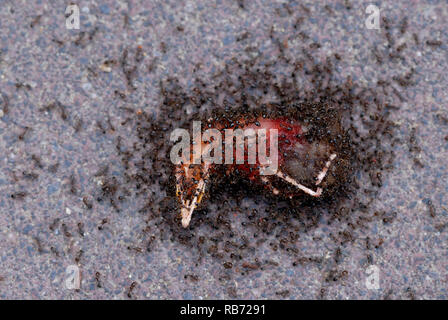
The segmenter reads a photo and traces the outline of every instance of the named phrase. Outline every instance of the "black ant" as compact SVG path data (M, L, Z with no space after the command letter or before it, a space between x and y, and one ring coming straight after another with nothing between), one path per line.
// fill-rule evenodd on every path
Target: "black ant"
M97 271L96 273L95 271L95 280L97 288L102 288L102 284L100 279L101 277L101 273Z
M132 298L132 295L133 291L137 285L137 282L133 281L135 282L132 282L128 290L127 291L127 296L128 298Z
M87 209L89 209L89 210L93 208L92 202L89 200L87 196L84 196L82 199L83 202Z
M107 218L106 218L102 219L102 220L99 226L98 225L98 230L100 230L100 231L104 229L104 225L108 223L109 221L109 219Z

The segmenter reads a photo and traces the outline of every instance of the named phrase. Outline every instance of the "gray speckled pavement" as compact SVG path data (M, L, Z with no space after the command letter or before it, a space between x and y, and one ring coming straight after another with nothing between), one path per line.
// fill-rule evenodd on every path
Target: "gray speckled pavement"
M380 248L369 251L368 260L362 242L354 242L343 247L341 267L348 276L334 285L324 285L322 266L311 264L295 267L284 253L260 249L259 256L278 262L278 266L232 278L228 284L219 279L222 269L221 262L210 259L196 266L196 257L185 248L169 241L161 242L153 252L136 254L127 249L139 235L143 218L136 213L143 203L132 203L118 215L106 206L97 206L87 211L79 195L92 193L97 182L93 176L104 163L111 164L112 173L120 173L120 161L111 137L98 132L96 121L109 117L113 123L119 123L122 115L121 107L128 105L151 112L160 101L158 81L172 74L187 87L193 70L199 62L210 74L223 67L225 61L242 51L247 44L236 39L249 31L251 44L268 53L274 47L268 35L272 25L279 36L288 34L298 16L305 11L298 1L163 0L77 1L81 15L81 30L65 29L65 1L21 1L1 0L0 7L0 89L3 97L0 113L0 299L126 299L131 282L137 282L131 296L141 299L209 299L232 298L228 288L239 298L260 299L313 299L319 297L324 286L327 299L448 299L448 293L448 160L448 5L446 1L374 1L394 25L408 16L408 30L399 40L407 42L408 62L396 62L388 68L377 68L371 47L385 45L382 32L365 28L367 1L307 1L302 3L309 11L302 29L322 46L319 52L340 54L345 58L339 70L341 78L351 75L355 81L372 85L381 77L391 78L399 72L415 68L414 85L402 90L404 101L392 117L399 126L400 139L405 140L415 132L415 142L422 150L411 156L407 144L396 144L395 170L385 177L381 191L372 208L398 212L393 223L373 222L364 236L383 242ZM119 59L125 47L143 47L143 65L156 61L153 73L140 72L135 82L137 89L128 95L126 102L117 102L115 91L127 92L124 76L113 63L111 71L98 67L107 59ZM335 246L331 241L313 242L314 237L326 237L336 226L323 224L299 239L307 255L328 259ZM81 290L66 288L66 268L76 264L81 272ZM378 290L366 288L367 267L372 264L378 267L380 283ZM65 114L60 110L38 111L56 100L66 106ZM76 177L76 196L70 193L71 175ZM106 216L110 221L100 233L97 226ZM289 49L300 48L300 40L291 39ZM185 274L200 274L198 281L186 279ZM95 273L100 272L102 287L97 288ZM85 231L84 238L76 232L79 222ZM49 228L56 217L60 219L57 228ZM123 128L117 128L122 135L131 134ZM79 119L84 120L78 133L76 129ZM417 156L423 167L414 164ZM51 166L57 163L60 167L52 171ZM289 3L289 12L281 3Z

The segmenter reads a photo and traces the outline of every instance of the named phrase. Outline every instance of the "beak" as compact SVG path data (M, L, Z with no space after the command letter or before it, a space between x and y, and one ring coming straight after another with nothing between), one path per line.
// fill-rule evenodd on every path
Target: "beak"
M189 190L182 190L182 184L177 183L177 194L181 203L181 211L182 227L187 228L191 220L192 215L197 206L200 204L202 199L205 192L205 188L206 184L204 179L202 177L197 183L193 183L193 181L189 181Z
M186 164L178 165L176 169L176 193L181 205L181 211L182 227L187 228L189 225L194 211L201 202L205 193L206 183L209 173L209 167L203 163L199 165L188 165Z

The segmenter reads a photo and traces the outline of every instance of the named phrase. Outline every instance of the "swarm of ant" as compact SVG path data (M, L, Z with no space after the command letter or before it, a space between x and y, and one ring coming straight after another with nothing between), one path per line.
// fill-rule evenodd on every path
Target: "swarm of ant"
M131 149L123 149L123 137L119 137L117 146L125 171L124 179L109 181L102 190L102 198L109 198L114 207L119 208L118 200L124 200L123 194L134 194L147 203L139 210L145 218L142 241L135 246L151 252L157 244L157 239L174 241L198 253L198 264L204 256L211 256L222 261L224 268L247 272L268 268L278 262L257 259L257 247L267 243L274 250L284 250L292 257L293 265L304 264L300 246L300 235L318 226L324 214L328 223L336 220L346 222L339 233L330 235L338 246L354 240L357 230L363 230L372 219L387 219L390 213L369 213L369 206L382 184L382 176L392 168L393 156L390 146L395 143L393 122L389 120L390 108L374 90L360 86L349 78L340 84L334 77L335 66L342 58L337 54L331 55L323 62L315 61L309 50L304 50L301 56L293 61L281 53L277 60L261 64L262 58L242 58L230 60L222 71L214 75L212 85L197 79L193 90L184 89L175 77L159 83L163 102L156 107L156 115L142 110L131 112L123 123L135 129L136 136L126 143ZM181 226L180 207L176 195L175 167L170 160L170 133L177 128L189 129L193 120L204 120L219 114L239 116L260 113L298 119L310 126L309 138L324 140L331 144L339 155L331 174L331 180L321 197L285 197L266 192L266 188L241 178L238 174L216 174L211 179L208 202L195 211L195 215L187 229ZM290 71L279 76L275 70L280 66ZM239 216L238 223L234 222L236 211Z
M95 199L104 204L106 199L115 210L120 211L124 201L135 201L142 205L139 211L143 221L142 236L127 248L135 253L150 252L157 247L158 241L172 241L197 254L197 265L205 257L211 257L221 262L224 269L222 280L227 280L235 273L246 273L278 266L280 262L260 258L259 253L267 246L276 251L283 251L279 256L289 255L293 266L315 264L325 269L324 281L329 282L347 278L347 271L339 269L344 245L362 239L367 250L381 246L383 239L371 239L361 236L373 220L380 220L385 224L392 222L397 214L393 212L374 212L370 207L381 188L383 178L393 167L393 144L397 143L390 114L400 107L390 104L391 96L403 102L404 98L395 87L394 82L403 88L412 85L413 68L402 76L398 75L389 80L380 80L370 88L348 79L340 80L335 70L343 57L336 53L318 60L319 43L310 43L310 39L303 31L298 34L304 43L302 52L294 52L292 58L286 54L287 43L274 38L271 31L271 42L278 45L278 56L268 58L252 47L247 48L247 54L232 59L218 72L204 76L194 72L193 88L183 86L177 78L173 77L160 82L161 103L150 105L150 110L137 110L126 108L121 124L134 130L135 135L117 138L116 150L123 160L124 176L111 175L105 166L96 174L101 186ZM234 172L219 171L211 178L207 192L209 199L196 209L194 217L186 229L181 226L180 205L176 195L175 167L169 157L171 147L170 134L176 128L189 129L194 120L218 119L224 117L236 119L255 117L281 117L299 120L311 128L306 137L310 141L324 141L330 145L337 156L323 182L323 194L316 198L305 194L289 196L293 188L275 182L272 187L287 191L276 194L260 184L255 184ZM113 66L121 66L127 89L126 93L115 89L114 95L123 101L137 89L133 84L145 49L140 45L134 51L128 48L123 51L120 58L106 60L98 69L110 73ZM300 237L325 223L336 225L328 236L334 242L333 263L328 269L324 264L324 256L310 256L304 253ZM392 30L390 22L383 18L386 47L372 49L372 53L378 65L388 62L404 61L407 42L396 42L397 30L402 37L407 31L407 18L403 19L399 29ZM65 107L57 100L40 109L41 112L57 111L64 122L73 120ZM89 32L81 32L73 42L75 46L85 48L99 30L95 28ZM0 92L1 114L9 114L10 101L7 95ZM415 155L420 152L413 129L410 140L409 152ZM16 191L9 196L17 202L30 194L23 191ZM30 181L38 179L36 172L23 171L22 178ZM81 198L86 209L90 210L95 206L89 195ZM23 141L32 128L26 126L18 133L18 140ZM69 178L70 194L77 194L75 176ZM428 39L424 44L432 48L441 47L441 41ZM17 81L15 85L17 90L32 90L31 85ZM44 167L38 156L32 155L31 159L38 170ZM99 232L108 227L109 219L103 218L97 228ZM67 239L72 236L67 224L61 223L63 234ZM82 129L82 119L73 119L75 133ZM185 281L198 281L201 276L185 273ZM102 274L97 271L94 277L98 288L102 287ZM132 281L126 295L130 298L138 283ZM45 252L39 238L34 237L39 253ZM78 265L84 251L80 249L73 259ZM146 70L152 73L158 58L154 58ZM430 200L427 204L432 217L436 215L434 206ZM115 132L113 119L108 118L105 125ZM84 237L84 224L77 223L79 236ZM59 163L47 167L50 173L56 173ZM48 228L53 231L60 222L57 217ZM236 289L232 287L227 290L230 297L237 297ZM275 293L284 298L290 294L287 289ZM96 124L104 135L107 130L101 121ZM412 34L415 45L421 45L417 34ZM53 245L50 249L55 256L60 256L58 251ZM89 75L97 77L98 73L88 67ZM300 17L294 26L295 30L304 20ZM251 37L247 31L237 41ZM58 46L64 45L64 41L53 39ZM161 42L162 53L166 53L166 44ZM31 28L40 21L38 16L31 24ZM135 52L134 65L129 58ZM322 238L316 237L314 241L323 243ZM371 263L371 255L367 254L367 261ZM325 296L325 287L319 293ZM415 164L422 166L416 157Z
M280 262L258 258L258 252L267 246L290 256L293 266L308 264L323 264L323 257L304 255L300 238L323 223L336 224L335 231L327 236L335 243L334 262L337 266L341 260L341 247L362 238L367 249L381 245L382 239L376 241L361 236L372 220L381 220L386 224L394 220L396 212L373 212L370 207L382 186L382 179L393 166L394 154L391 147L397 142L390 114L399 107L390 104L390 94L402 102L403 98L395 87L385 80L378 81L375 87L366 87L348 78L341 81L335 71L343 59L339 54L332 54L323 59L315 59L321 45L309 42L300 53L294 52L294 59L286 54L284 43L270 36L278 46L278 56L269 58L250 47L247 53L229 60L221 70L205 77L195 70L193 88L183 87L178 79L173 77L160 82L161 103L150 106L149 110L122 108L124 115L120 125L129 127L136 135L117 137L116 149L121 158L124 171L124 176L111 175L105 165L95 176L101 180L101 187L96 196L97 201L105 204L106 199L115 210L120 211L124 201L136 201L141 204L142 234L128 249L139 253L153 251L159 240L176 242L197 254L197 265L206 257L213 257L221 262L225 271L222 280L230 279L232 272L247 273L277 266ZM322 181L322 194L316 197L297 193L292 186L276 181L267 190L266 185L253 183L235 171L220 170L210 177L206 195L209 199L196 209L195 214L187 228L182 227L180 212L181 207L176 195L175 165L170 161L171 133L176 128L190 129L193 121L198 120L205 124L208 119L254 119L260 116L264 118L295 119L308 128L305 138L308 142L321 141L330 146L336 157L330 159L328 174ZM139 69L129 60L133 49L125 49L120 60L106 60L104 68L120 64L125 78L129 94L136 90L133 81ZM395 44L387 20L384 20L390 60L402 59L403 45ZM323 279L328 282L345 278L348 273L332 265ZM403 87L411 85L414 69L408 73L391 79ZM66 121L68 117L62 104L56 101L41 111L60 110L62 120ZM142 63L142 49L140 45L135 51L135 63ZM384 55L375 49L373 54L379 65L384 63ZM94 208L90 197L84 196L82 201L87 209ZM76 194L76 180L70 177L71 194ZM8 112L9 98L3 95L4 114ZM21 199L27 194L18 192L11 195L12 199ZM184 276L186 280L198 281L199 276L193 274ZM105 217L97 228L100 232L109 221ZM115 95L125 101L126 95L116 89ZM83 224L78 222L78 233L83 236ZM101 121L96 125L105 134L106 130ZM234 298L237 294L233 288L229 288L229 295ZM116 132L109 117L106 125ZM289 292L281 291L277 294L285 298ZM149 73L154 69L154 60L148 68ZM69 234L66 226L62 225L65 235ZM129 289L129 295L135 286L134 282ZM75 260L80 260L82 249ZM318 171L311 170L310 177ZM27 133L26 128L19 140ZM39 168L43 167L33 158ZM76 131L82 126L79 121Z
M278 45L278 56L268 58L251 46L244 54L227 61L222 69L214 74L201 75L199 64L193 75L193 87L186 87L175 77L160 81L161 103L154 103L144 110L123 107L124 115L121 124L133 131L134 135L117 137L116 149L122 160L123 176L109 173L107 164L95 175L101 186L95 197L99 203L108 203L119 212L127 199L132 198L141 204L140 212L142 219L141 236L126 248L135 253L152 252L160 241L173 241L197 255L197 265L205 258L212 257L223 265L222 281L229 280L235 272L245 274L278 266L280 262L261 258L259 253L268 247L275 251L282 250L281 257L287 255L293 266L316 264L324 273L324 282L329 283L348 277L348 271L339 270L345 244L361 240L367 250L381 246L383 239L371 239L362 235L372 221L379 220L386 224L391 223L398 213L392 212L375 212L371 207L379 193L384 177L393 167L393 145L399 141L395 136L395 125L389 116L400 106L390 104L391 100L405 101L393 82L403 88L412 85L413 68L408 72L388 80L380 80L370 88L348 79L341 80L336 71L344 57L336 53L317 59L320 45L309 41L305 33L299 33L305 44L301 52L294 52L292 57L288 56L285 43L276 39L271 31L272 42ZM330 146L335 157L327 167L328 173L322 180L322 194L316 197L301 193L277 179L268 188L243 177L236 171L219 170L210 178L205 195L208 199L195 209L195 213L189 224L182 226L180 213L181 205L176 194L175 166L170 160L170 151L173 145L169 138L173 130L179 128L190 130L193 120L207 124L208 119L218 122L222 119L254 119L258 117L273 119L295 119L309 128L305 137L308 142L321 141ZM143 46L134 49L126 48L119 59L107 59L99 69L110 73L112 66L121 66L127 89L126 94L115 89L115 96L123 101L137 89L134 82L143 58ZM332 261L326 264L324 256L310 256L305 253L300 238L327 223L334 227L328 237L334 244ZM383 19L387 47L371 50L378 65L403 60L406 43L396 43L393 32L387 19ZM71 119L64 106L56 100L39 111L58 111L63 122ZM96 123L103 134L116 131L111 118ZM9 97L0 92L4 115L9 111ZM416 154L419 150L412 131L409 152ZM84 196L82 200L86 209L91 210L94 206L91 196ZM75 177L71 175L69 183L71 194L77 194ZM26 192L19 191L11 194L11 199L20 200L27 196ZM109 219L103 218L97 228L99 232L108 227ZM185 280L197 282L200 277L195 274L185 274ZM68 238L72 236L67 225L62 224L63 235ZM25 127L17 137L22 141L31 128ZM25 179L36 180L35 173L22 172ZM137 283L133 281L126 294L130 298ZM406 18L401 22L400 35L406 33ZM95 272L96 287L101 287L100 272ZM38 156L32 155L36 167L43 169ZM76 133L82 128L82 120L73 123ZM77 223L79 236L84 237L84 225ZM84 252L80 249L74 259L78 264ZM236 289L229 287L228 294L232 297L237 297ZM288 296L288 289L275 293L284 298ZM17 90L29 89L27 85L16 83ZM435 207L428 202L431 217L435 215ZM39 238L35 238L38 251L43 252ZM49 172L57 172L58 164L48 167ZM426 41L427 46L435 47L441 43ZM152 72L155 65L155 58L146 70ZM60 220L55 219L49 228L53 230ZM325 244L320 237L313 237L314 242ZM320 293L322 298L326 291L324 283ZM413 34L414 42L419 45L418 36ZM367 252L367 262L371 263L372 256ZM51 251L58 257L58 251L51 246ZM246 32L239 38L244 39L249 36ZM310 177L319 171L311 170Z

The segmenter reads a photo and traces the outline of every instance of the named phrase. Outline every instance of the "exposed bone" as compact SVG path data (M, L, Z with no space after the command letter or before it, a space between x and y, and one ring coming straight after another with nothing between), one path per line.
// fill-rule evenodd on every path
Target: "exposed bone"
M315 191L299 183L295 180L281 171L277 171L276 176L277 176L289 183L295 186L311 196L318 197L322 194L322 188L318 187ZM331 154L329 159L330 160L326 162L325 166L318 175L316 179L316 186L320 184L322 182L326 175L330 166L332 161L336 158L336 154Z
M322 181L326 175L328 170L330 166L332 161L336 158L336 154L331 154L329 161L326 162L325 166L319 174L318 174L316 182L316 185L319 185Z
M314 191L310 189L299 183L295 180L289 176L278 170L276 174L276 176L277 176L289 183L295 186L303 191L308 194L315 197L319 197L320 196L322 192L322 188L318 187L316 191Z

